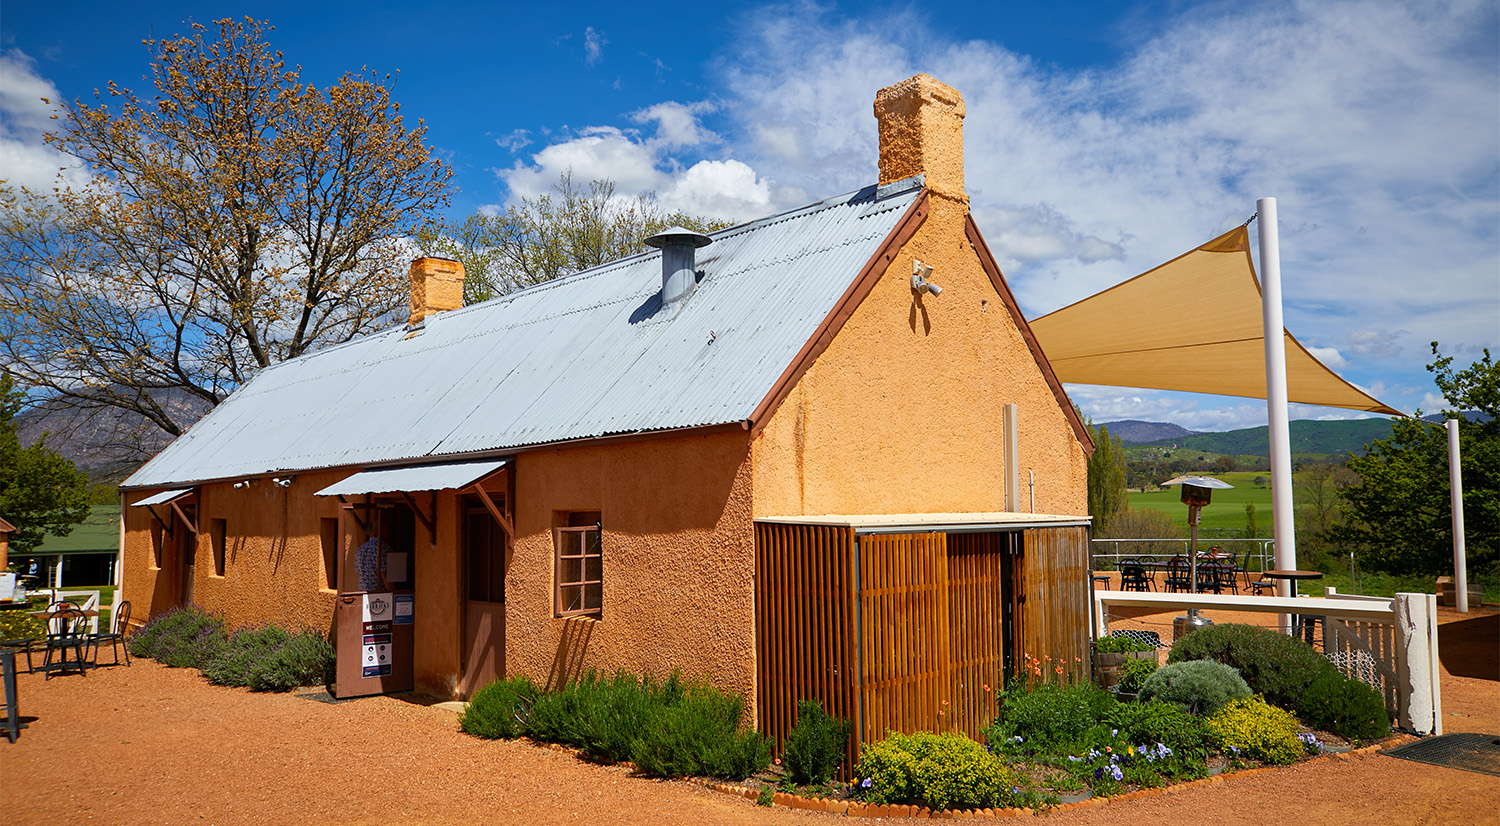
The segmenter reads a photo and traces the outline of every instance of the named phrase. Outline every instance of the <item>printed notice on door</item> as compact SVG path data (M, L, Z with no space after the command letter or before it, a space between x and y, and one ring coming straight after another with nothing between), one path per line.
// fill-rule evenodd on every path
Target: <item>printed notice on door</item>
M392 653L392 634L363 634L362 671L362 677L367 678L386 676L391 675Z

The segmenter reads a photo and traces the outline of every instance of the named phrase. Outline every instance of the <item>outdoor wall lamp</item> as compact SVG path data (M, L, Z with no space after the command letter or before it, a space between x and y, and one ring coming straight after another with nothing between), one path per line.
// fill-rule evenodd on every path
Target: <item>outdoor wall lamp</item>
M232 486L235 489L246 489L251 486L252 480L247 480L249 479L234 483Z
M913 264L912 289L919 294L929 293L936 297L941 294L943 288L927 280L932 275L934 268L914 259Z
M278 486L284 488L288 488L296 476L282 478L280 477L273 477L272 482Z

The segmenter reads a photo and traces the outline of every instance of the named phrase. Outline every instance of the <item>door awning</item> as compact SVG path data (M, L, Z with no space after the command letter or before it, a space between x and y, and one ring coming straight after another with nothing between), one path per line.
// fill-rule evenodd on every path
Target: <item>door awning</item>
M445 463L396 468L383 468L363 471L316 492L317 496L339 496L382 493L447 490L466 488L510 464L511 459L504 459Z
M194 489L177 489L175 490L168 490L159 492L132 504L132 507L143 507L169 503L193 493Z
M1261 289L1251 262L1248 229L1239 227L1165 264L1093 296L1029 322L1057 377L1064 383L1146 388L1265 399L1266 389ZM1284 329L1288 401L1392 415L1404 415L1339 377Z

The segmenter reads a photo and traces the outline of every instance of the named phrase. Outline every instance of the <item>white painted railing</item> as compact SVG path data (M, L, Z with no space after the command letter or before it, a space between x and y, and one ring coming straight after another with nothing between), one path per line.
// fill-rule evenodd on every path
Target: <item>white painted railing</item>
M1150 608L1160 612L1189 609L1294 614L1324 618L1326 654L1344 654L1342 667L1346 674L1360 669L1348 663L1370 660L1379 679L1373 686L1381 693L1401 728L1418 733L1442 734L1442 724L1435 594L1398 593L1392 598L1343 595L1329 588L1324 597L1305 598L1095 590L1095 636L1107 636L1110 606Z

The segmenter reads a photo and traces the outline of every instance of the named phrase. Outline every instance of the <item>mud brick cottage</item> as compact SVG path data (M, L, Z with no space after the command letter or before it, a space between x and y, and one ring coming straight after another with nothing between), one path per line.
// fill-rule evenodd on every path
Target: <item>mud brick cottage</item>
M705 236L674 229L652 238L649 251L483 303L461 307L462 267L440 258L413 262L410 323L267 368L124 482L123 592L143 618L187 602L224 615L232 625L270 621L330 630L338 646L338 695L410 689L461 699L495 676L522 674L555 685L590 668L665 675L677 667L745 695L763 730L780 738L801 698L818 698L871 739L888 729L979 729L991 707L983 693L1023 651L1085 668L1089 625L1086 484L1087 431L1051 370L968 211L962 149L963 100L955 90L921 74L877 93L881 178L872 186Z

